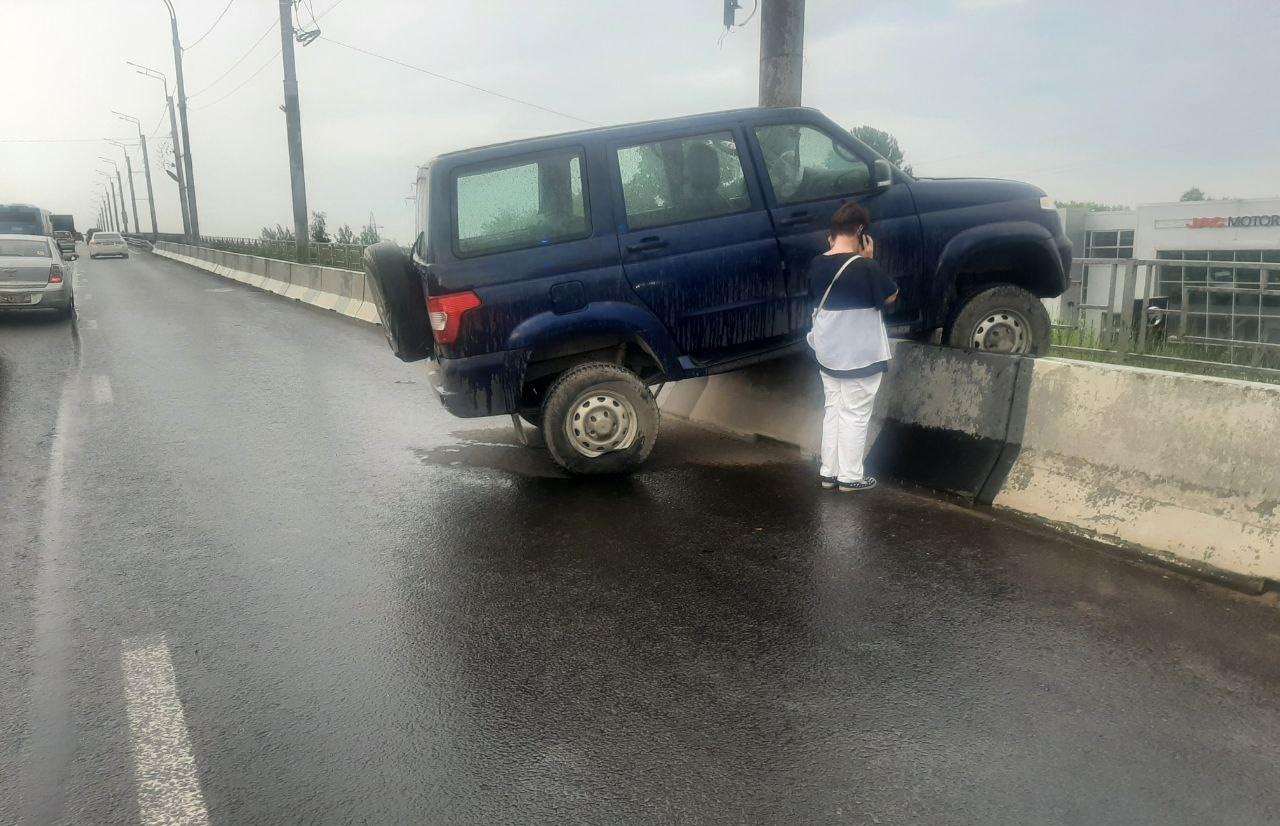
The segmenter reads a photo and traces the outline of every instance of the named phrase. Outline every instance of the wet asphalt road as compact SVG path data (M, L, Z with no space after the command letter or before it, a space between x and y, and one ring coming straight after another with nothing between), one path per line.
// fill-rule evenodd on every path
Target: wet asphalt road
M184 791L153 780L186 767L211 823L1002 823L1248 824L1280 822L1280 611L1264 602L1120 560L1097 549L898 490L840 497L814 489L811 469L787 451L669 425L648 467L628 480L563 479L542 452L515 446L506 421L450 419L430 396L421 368L396 362L375 330L145 254L126 261L81 261L77 325L31 318L0 319L0 822L133 824ZM165 705L137 700L137 651L167 652L184 745L130 718Z

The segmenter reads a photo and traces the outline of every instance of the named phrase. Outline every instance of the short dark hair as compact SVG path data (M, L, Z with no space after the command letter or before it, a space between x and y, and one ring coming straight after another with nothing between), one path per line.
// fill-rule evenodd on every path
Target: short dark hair
M830 233L832 237L840 235L856 235L867 230L871 222L871 217L866 208L855 202L851 201L844 204L836 210L831 220Z

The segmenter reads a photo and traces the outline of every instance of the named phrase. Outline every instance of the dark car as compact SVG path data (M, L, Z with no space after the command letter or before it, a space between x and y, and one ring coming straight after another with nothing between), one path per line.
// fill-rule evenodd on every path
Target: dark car
M658 415L649 387L662 382L725 372L802 349L813 305L806 283L807 262L824 249L830 216L843 203L855 199L871 211L878 258L900 285L900 298L887 322L901 334L927 335L941 327L946 344L1026 355L1046 352L1051 327L1041 300L1064 292L1072 253L1052 203L1035 186L1006 180L914 180L820 113L804 107L742 110L557 135L440 155L419 172L419 235L410 255L387 243L366 250L366 270L392 351L405 361L434 358L433 382L446 407L457 416L518 415L542 427L552 458L573 473L626 471L644 459L654 444Z
M74 255L76 252L76 239L71 231L61 230L54 230L54 237L61 252L65 255Z

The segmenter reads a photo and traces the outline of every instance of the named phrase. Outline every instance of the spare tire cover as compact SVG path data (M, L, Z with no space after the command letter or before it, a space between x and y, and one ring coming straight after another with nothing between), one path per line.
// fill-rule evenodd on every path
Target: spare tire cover
M378 311L384 333L393 352L401 360L411 362L429 358L434 352L434 343L421 279L412 264L408 255L393 242L383 241L365 248L363 258L369 291Z

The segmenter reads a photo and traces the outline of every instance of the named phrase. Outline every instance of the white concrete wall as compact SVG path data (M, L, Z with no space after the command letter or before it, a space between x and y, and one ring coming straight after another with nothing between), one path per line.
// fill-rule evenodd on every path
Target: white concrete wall
M1035 360L1021 451L994 505L1038 517L1101 539L1134 544L1173 557L1245 575L1280 580L1280 386L1058 359Z

